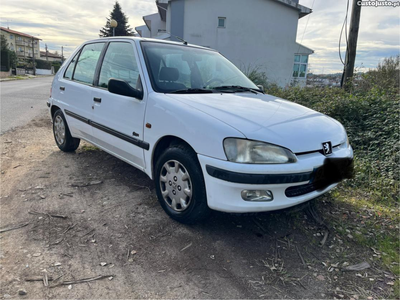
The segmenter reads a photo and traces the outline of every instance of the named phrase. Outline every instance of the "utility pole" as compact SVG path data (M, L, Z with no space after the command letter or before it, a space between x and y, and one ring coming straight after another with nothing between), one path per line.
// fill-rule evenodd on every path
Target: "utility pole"
M48 61L48 48L46 43L45 45L46 57L46 61Z
M354 73L354 68L356 56L357 43L358 37L360 19L361 11L361 5L356 4L360 1L353 0L352 12L351 17L350 29L346 54L345 66L342 84L342 88L348 89L349 82L352 78Z
M61 46L61 65L63 62L63 46Z
M34 49L35 51L34 44L34 39L32 36L32 54L33 70L33 75L36 75L36 69L35 62L35 58Z

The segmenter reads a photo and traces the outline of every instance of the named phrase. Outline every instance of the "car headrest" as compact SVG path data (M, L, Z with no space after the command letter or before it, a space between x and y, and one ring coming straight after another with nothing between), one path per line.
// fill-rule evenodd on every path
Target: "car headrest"
M178 80L179 78L179 72L177 68L175 68L163 67L160 72L159 76L159 80L164 81L171 81L173 82Z

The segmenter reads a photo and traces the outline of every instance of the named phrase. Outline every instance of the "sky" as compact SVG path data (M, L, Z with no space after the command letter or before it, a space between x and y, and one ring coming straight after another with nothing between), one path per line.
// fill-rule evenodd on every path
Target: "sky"
M50 52L60 51L63 45L65 57L71 54L76 47L86 40L97 38L100 30L105 24L114 4L115 0L69 0L59 1L37 0L0 0L0 20L1 26L36 36L41 39L41 50L47 45ZM309 68L312 73L322 74L342 72L343 66L339 58L339 38L341 29L346 13L347 0L300 0L300 4L313 9L313 13L299 20L297 37L296 41L316 51L310 58ZM398 55L400 50L400 7L364 7L361 12L361 19L357 53L356 66L357 70L364 71L375 67L383 58ZM119 0L122 9L129 19L129 25L133 28L144 24L141 16L157 12L155 0ZM342 42L342 55L345 51L345 42ZM349 16L351 11L351 0L350 1Z

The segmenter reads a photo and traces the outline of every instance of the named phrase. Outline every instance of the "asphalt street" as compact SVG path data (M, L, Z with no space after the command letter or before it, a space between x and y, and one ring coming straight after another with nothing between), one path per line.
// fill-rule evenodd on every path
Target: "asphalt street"
M26 124L41 113L45 112L47 108L46 103L50 93L50 89L53 76L42 77L26 80L17 80L0 82L0 101L1 99L0 112L1 119L0 128L0 135L16 127L22 126Z

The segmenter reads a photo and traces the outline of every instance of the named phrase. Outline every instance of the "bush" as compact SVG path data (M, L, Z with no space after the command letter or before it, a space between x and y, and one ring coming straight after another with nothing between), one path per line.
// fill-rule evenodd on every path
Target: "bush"
M386 58L381 62L375 70L371 70L365 74L362 79L359 83L359 87L355 90L367 90L376 89L380 91L392 93L400 93L400 54L395 57Z
M245 67L244 67L242 71L253 83L257 85L262 85L265 89L268 85L268 82L266 73L261 71L260 72L260 67L256 67L249 66Z
M57 73L61 66L61 62L55 61L50 64L54 67L54 72Z
M399 116L400 112L399 107L400 99L398 83L390 77L396 72L392 67L393 59L387 59L377 69L367 73L364 78L375 77L374 81L370 81L366 84L358 86L352 93L348 93L341 89L331 88L306 88L290 87L286 89L272 87L268 89L267 93L298 103L333 117L343 124L347 131L351 144L354 148L356 160L356 179L348 182L348 186L362 188L369 193L377 195L380 200L398 201L398 192L400 177L399 169L400 157L400 139L399 128L400 120Z
M45 69L50 70L51 68L51 62L44 60L37 59L35 60L36 66L36 68L39 69Z

